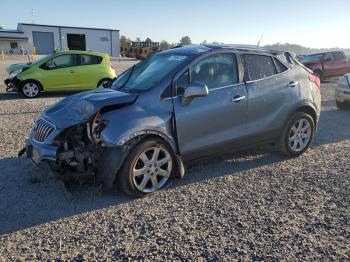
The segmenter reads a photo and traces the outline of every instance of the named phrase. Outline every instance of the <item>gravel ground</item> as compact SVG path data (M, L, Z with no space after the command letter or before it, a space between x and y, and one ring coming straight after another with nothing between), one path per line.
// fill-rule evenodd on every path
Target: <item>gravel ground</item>
M322 84L323 110L316 138L312 148L299 158L288 159L269 150L251 150L191 164L184 180L175 182L171 188L143 199L131 199L118 192L113 192L107 196L103 195L92 185L74 185L68 188L26 159L16 157L16 153L22 146L32 124L46 106L60 100L67 94L46 95L40 98L31 100L20 99L16 94L4 94L4 85L0 83L0 239L0 261L25 260L69 260L73 261L94 260L216 260L350 260L350 167L349 163L350 137L350 112L343 112L336 109L334 99L335 79ZM115 62L116 68L120 71L130 66L132 62ZM5 77L4 67L11 62L0 62L0 80Z

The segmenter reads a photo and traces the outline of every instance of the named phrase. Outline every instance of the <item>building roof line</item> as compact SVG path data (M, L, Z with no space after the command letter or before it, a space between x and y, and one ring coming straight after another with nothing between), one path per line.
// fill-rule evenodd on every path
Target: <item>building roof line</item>
M37 24L29 23L18 23L18 28L21 25L38 26L49 27L68 28L81 29L96 30L113 31L120 31L120 30L104 28L99 28L83 27L66 26L54 25Z

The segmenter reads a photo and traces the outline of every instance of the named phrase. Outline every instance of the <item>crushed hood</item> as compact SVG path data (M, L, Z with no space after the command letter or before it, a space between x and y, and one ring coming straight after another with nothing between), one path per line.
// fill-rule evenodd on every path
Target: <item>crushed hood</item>
M18 64L13 64L6 68L6 72L9 74L10 74L15 71L19 69L26 68L24 67L28 67L32 64L30 63L16 63Z
M90 91L76 94L68 97L55 104L50 106L43 112L42 116L49 121L54 124L58 128L66 128L70 126L86 122L93 115L100 111L103 107L116 105L129 104L134 103L138 95L136 94L125 93L111 89L106 88L103 88Z

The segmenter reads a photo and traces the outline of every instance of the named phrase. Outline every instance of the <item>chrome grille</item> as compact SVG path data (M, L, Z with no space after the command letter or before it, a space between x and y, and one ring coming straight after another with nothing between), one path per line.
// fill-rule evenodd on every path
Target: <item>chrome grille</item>
M56 127L47 121L41 118L39 118L36 122L34 126L32 131L32 135L33 139L39 142L44 142L47 137L54 131L55 128Z

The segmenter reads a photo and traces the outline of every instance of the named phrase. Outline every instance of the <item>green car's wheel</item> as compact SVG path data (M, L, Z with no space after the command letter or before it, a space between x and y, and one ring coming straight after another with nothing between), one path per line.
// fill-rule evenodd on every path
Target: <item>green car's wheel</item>
M100 80L97 86L97 88L101 87L101 86L105 88L111 87L110 86L113 81L114 80L108 79L110 78L106 78L101 80Z
M20 92L23 93L21 94L27 98L34 98L40 95L41 90L41 86L38 82L29 80L23 83L20 88Z

